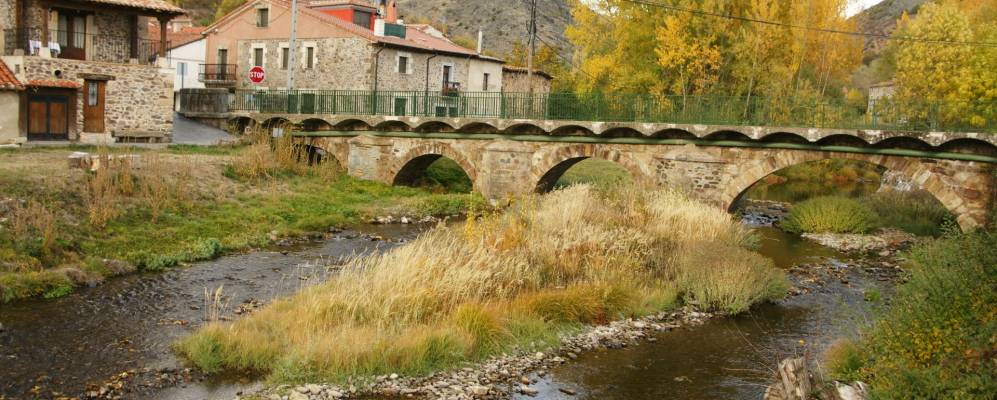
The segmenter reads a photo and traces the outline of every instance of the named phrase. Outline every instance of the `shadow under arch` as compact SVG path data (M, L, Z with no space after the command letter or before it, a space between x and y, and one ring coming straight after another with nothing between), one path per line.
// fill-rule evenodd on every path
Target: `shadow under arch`
M923 151L932 151L934 146L922 140L916 138L904 136L896 136L879 141L873 144L871 147L885 149L899 149Z
M837 153L798 151L792 151L781 155L759 159L741 168L742 173L732 179L721 194L721 203L724 209L731 211L752 186L770 175L786 168L810 162L833 159L841 159L859 161L876 165L884 170L900 174L913 182L916 176L921 182L919 187L931 194L938 201L953 215L964 230L978 226L982 223L969 214L964 199L957 190L948 185L935 173L930 165L923 164L914 159L896 156L873 156L851 153Z
M309 118L304 120L299 124L302 130L307 132L322 131L329 131L334 130L334 126L327 121L323 119L317 118Z
M376 124L373 129L380 131L399 132L405 132L413 130L408 124L402 121L393 120L391 121L386 121Z
M869 142L857 136L842 134L836 134L824 137L818 140L815 144L822 146L835 146L856 147L860 148L870 146Z
M599 134L600 137L611 138L642 138L646 136L639 131L635 129L627 127L617 127L615 128L607 129Z
M270 129L288 125L292 124L291 121L286 118L280 117L273 117L264 121L260 126L266 129Z
M250 130L257 126L257 121L249 117L245 116L237 116L239 117L230 118L227 122L228 130L235 133L240 134L245 134Z
M461 126L457 131L467 133L490 134L498 133L499 129L492 125L487 123L479 122L472 122Z
M536 125L529 123L520 123L509 126L504 129L504 132L509 134L524 135L546 135L547 133L544 129Z
M596 136L595 132L585 127L578 125L565 125L557 128L548 133L552 136L573 136L592 137Z
M445 122L439 121L428 121L416 126L413 130L416 132L424 133L437 132L454 132L455 128L449 124Z
M412 148L396 161L389 170L392 184L402 186L415 186L420 178L424 176L429 166L441 158L445 157L454 161L463 171L474 188L477 184L477 170L471 162L461 153L447 144L441 143L433 143Z
M776 132L764 136L759 139L760 142L773 143L781 143L804 144L810 144L810 141L804 137L794 133L784 132Z
M333 124L335 130L354 131L369 131L374 128L367 122L359 119L346 119Z
M671 128L655 132L651 136L652 138L665 139L697 140L698 139L696 135L692 133L681 129Z
M308 144L295 144L295 156L299 162L307 162L308 165L315 165L322 164L333 163L338 167L342 169L343 165L337 157L320 147Z
M997 146L988 142L982 140L970 138L959 138L944 143L938 146L938 150L945 152L980 155L988 156L997 158Z
M741 132L726 130L721 131L717 131L709 134L702 138L706 140L723 141L736 141L749 142L753 140L750 137Z
M576 145L559 146L556 150L550 151L540 157L531 170L531 182L535 182L534 192L543 193L553 190L558 180L563 176L566 171L579 162L591 158L595 158L613 162L627 171L635 182L648 184L651 180L642 170L639 163L627 154L593 144L574 144Z

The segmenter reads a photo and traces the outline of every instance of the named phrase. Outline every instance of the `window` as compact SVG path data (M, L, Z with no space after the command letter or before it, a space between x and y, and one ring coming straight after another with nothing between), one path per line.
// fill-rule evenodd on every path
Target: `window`
M443 68L443 81L444 87L448 85L447 84L451 82L451 76L452 66L448 65L444 65Z
M98 101L98 86L96 82L92 81L87 81L88 95L87 105L92 107L97 105Z
M262 48L254 48L253 51L253 65L256 66L263 66L264 58L264 49Z
M267 8L258 8L257 11L257 27L267 27L268 25L269 13Z
M488 91L490 74L488 73L484 73L483 77L483 81L482 90L484 91Z
M281 50L281 69L283 70L287 70L289 66L289 57L290 53L288 47L282 47Z
M371 21L373 14L369 12L354 10L353 15L353 24L363 27L367 29L371 29Z
M218 49L217 52L217 64L224 65L228 64L227 63L227 56L228 54L227 49Z
M306 47L306 63L305 67L306 69L310 69L314 68L314 47Z
M409 58L408 54L404 54L398 56L396 72L404 74L408 74L412 72L409 69Z

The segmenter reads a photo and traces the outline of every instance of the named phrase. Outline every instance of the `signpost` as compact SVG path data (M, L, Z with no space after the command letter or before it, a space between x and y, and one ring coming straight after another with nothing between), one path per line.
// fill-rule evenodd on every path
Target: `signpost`
M258 84L263 82L265 78L265 71L263 67L259 66L253 66L249 71L249 78L252 83Z

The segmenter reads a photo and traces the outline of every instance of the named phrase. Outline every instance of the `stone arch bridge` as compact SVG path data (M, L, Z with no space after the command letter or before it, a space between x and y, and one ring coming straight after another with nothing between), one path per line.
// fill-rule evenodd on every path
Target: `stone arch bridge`
M982 133L932 132L902 132L844 129L670 124L405 117L242 114L231 119L240 126L294 124L302 130L295 133L297 142L338 161L352 176L394 184L408 184L420 176L431 163L440 157L450 158L462 167L473 183L474 189L493 201L523 193L548 190L570 166L586 158L598 158L616 162L641 183L682 187L705 201L727 209L752 185L775 171L805 162L837 158L869 162L901 174L934 196L953 213L964 230L985 225L997 197L997 135Z

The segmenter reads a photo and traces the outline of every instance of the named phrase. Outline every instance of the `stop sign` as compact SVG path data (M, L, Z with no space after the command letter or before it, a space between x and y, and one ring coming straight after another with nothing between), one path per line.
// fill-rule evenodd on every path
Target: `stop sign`
M264 81L265 77L265 71L263 67L259 66L253 66L249 71L249 78L251 82L256 83L260 83Z

